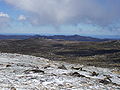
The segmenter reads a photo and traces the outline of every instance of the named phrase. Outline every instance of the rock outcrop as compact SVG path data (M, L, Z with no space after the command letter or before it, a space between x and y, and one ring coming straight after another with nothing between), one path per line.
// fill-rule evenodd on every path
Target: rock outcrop
M116 69L100 68L92 66L85 66L77 64L70 64L65 62L59 61L51 61L47 59L42 58L33 56L16 54L4 53L0 53L0 90L67 90L89 90L104 90L102 89L111 90L119 90L120 88L120 75L119 73L115 73L115 71L119 71Z

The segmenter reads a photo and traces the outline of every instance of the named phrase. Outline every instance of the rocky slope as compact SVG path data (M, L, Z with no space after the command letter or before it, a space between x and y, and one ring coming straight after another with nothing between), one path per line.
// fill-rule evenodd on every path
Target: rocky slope
M0 53L0 90L120 90L120 71L117 69L100 68L92 66L85 66L77 64L71 64L63 62L51 61L43 58L32 56L16 54L4 53Z

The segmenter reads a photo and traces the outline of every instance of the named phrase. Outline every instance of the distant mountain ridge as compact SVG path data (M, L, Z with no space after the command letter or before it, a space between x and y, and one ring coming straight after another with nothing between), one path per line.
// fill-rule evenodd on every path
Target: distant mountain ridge
M72 41L99 41L97 42L102 41L107 41L110 39L100 39L91 37L76 35L55 35L51 36L39 35L0 35L0 39L25 39L34 38L38 38L51 39L58 39Z
M65 35L60 35L46 36L36 35L32 37L36 38L40 38L51 39L58 39L72 41L108 41L110 39L100 39L86 36L74 35L67 35L69 36Z
M32 35L0 35L0 39L27 39L33 37Z

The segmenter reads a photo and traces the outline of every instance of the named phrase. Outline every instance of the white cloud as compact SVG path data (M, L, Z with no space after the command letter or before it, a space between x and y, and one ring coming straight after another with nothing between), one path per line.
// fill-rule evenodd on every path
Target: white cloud
M66 24L64 23L71 24L78 24L80 22L85 22L90 21L94 23L102 25L111 23L115 20L116 20L120 19L120 11L119 13L120 7L120 0L4 0L8 3L16 7L24 10L28 12L29 12L30 17L29 21L30 20L32 24L54 24L52 25L59 24Z
M10 20L10 16L8 14L1 12L0 13L0 29L9 25Z
M18 20L23 21L27 20L25 19L27 18L23 15L20 15L18 18Z
M9 18L9 15L5 13L1 12L0 13L0 17Z

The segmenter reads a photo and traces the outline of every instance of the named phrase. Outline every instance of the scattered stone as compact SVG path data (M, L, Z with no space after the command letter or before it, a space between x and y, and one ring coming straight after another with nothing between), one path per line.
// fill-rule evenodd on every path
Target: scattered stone
M80 70L82 71L82 67L71 67L71 69Z
M6 67L11 67L11 65L6 65Z
M57 85L60 87L63 87L63 85L61 84Z
M106 84L110 84L110 82L106 80L100 80L99 83L102 83L106 85Z
M78 77L85 77L85 76L78 73L79 72L73 72L75 73L70 73L71 76Z
M108 80L111 82L113 81L109 78L113 78L109 75L105 75L103 76L107 76L103 79Z
M56 74L52 73L51 76L58 76Z
M34 69L33 70L29 70L23 71L27 74L34 73L43 73L44 75L44 71L42 70Z
M15 87L11 87L11 89L9 90L16 90L16 88Z
M48 65L43 68L46 69L52 66Z
M62 75L63 75L67 76L71 74L67 73L62 73Z
M120 84L114 83L112 83L113 85L118 86L120 87ZM118 90L120 90L119 88Z
M67 70L67 68L63 65L61 66L59 66L58 69L62 69Z
M95 72L94 72L93 71L91 76L98 76L100 74Z
M72 88L73 86L73 84L69 83L65 83L65 86L68 88Z

